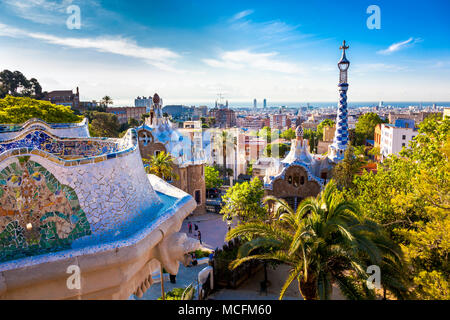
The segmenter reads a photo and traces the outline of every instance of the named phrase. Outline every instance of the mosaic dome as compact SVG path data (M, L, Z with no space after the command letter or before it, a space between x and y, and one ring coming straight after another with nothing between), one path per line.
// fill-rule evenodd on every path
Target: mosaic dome
M296 129L296 137L299 138L303 138L303 134L304 134L302 126L298 126Z

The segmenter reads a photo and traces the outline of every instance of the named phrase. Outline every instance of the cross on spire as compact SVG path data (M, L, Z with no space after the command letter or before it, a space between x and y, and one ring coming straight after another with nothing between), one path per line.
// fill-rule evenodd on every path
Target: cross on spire
M346 45L346 41L344 39L343 44L344 45L340 46L340 50L343 50L345 54L345 50L349 49L349 47L350 46Z

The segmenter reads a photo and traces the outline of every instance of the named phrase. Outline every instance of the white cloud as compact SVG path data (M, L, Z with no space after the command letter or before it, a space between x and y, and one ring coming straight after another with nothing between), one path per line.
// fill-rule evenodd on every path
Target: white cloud
M155 47L149 48L140 46L133 40L121 37L72 38L64 38L42 33L36 33L8 26L0 23L0 36L5 36L17 38L30 38L43 41L50 44L79 49L92 49L96 51L120 55L144 60L149 64L166 71L178 71L172 66L174 59L179 58L178 54L168 49Z
M356 73L362 73L383 72L400 72L407 71L410 69L407 67L394 64L378 63L364 63L362 64L356 65L354 71Z
M247 50L237 50L235 51L227 51L221 54L219 59L204 59L203 62L210 66L236 70L250 68L262 71L272 71L291 74L297 73L301 73L302 69L296 64L283 61L275 58L278 54L277 52L259 53L254 53Z
M424 41L420 38L416 38L410 37L409 39L404 41L395 43L391 45L386 49L378 51L377 53L379 54L388 55L394 52L398 51L402 49L410 46L416 43L418 43Z
M3 0L4 4L17 16L23 19L29 20L38 23L50 25L53 24L61 24L65 23L65 19L58 19L66 13L66 8L72 4L73 0L52 1L50 0Z
M249 8L249 10L245 10L238 13L234 15L231 19L231 21L234 21L239 20L243 18L252 14L253 14L254 10L250 10Z

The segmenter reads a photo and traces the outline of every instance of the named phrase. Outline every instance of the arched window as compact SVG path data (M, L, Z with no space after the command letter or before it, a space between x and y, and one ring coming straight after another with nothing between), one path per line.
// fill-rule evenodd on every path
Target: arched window
M303 176L301 176L300 179L300 185L304 185L305 181L305 177Z
M289 176L288 179L288 183L291 184L292 184L292 176Z
M293 186L296 187L300 186L299 185L299 176L294 176L293 182Z

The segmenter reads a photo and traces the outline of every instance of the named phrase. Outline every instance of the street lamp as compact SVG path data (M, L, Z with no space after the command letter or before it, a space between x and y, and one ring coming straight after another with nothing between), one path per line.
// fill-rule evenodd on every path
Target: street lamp
M230 231L232 222L232 218L228 213L227 220L228 231Z

